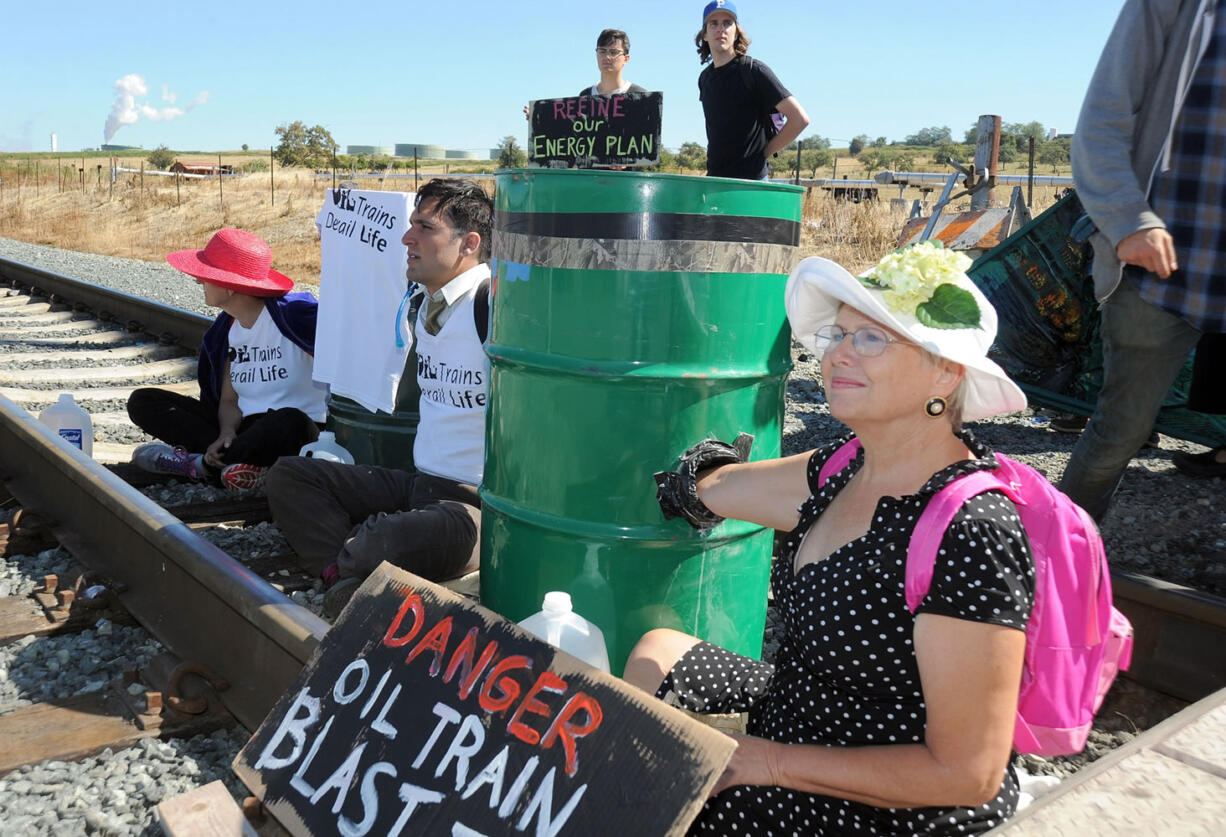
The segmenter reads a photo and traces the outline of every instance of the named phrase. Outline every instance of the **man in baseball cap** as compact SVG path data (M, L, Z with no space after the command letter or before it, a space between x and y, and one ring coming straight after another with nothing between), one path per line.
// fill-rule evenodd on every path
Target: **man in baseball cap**
M768 159L797 139L810 121L799 103L765 64L747 55L750 40L739 22L736 6L728 0L712 0L703 9L703 25L695 40L701 64L711 63L701 73L698 81L708 137L707 175L761 180L769 176Z

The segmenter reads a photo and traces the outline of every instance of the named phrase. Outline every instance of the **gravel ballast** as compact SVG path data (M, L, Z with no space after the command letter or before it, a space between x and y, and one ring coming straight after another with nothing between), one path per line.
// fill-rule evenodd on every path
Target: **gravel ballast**
M222 777L237 795L244 795L227 767L243 741L241 731L184 742L148 742L120 753L104 754L77 765L46 764L20 770L0 781L0 818L7 834L150 833L148 813L159 800ZM1226 513L1222 501L1222 480L1194 480L1177 473L1170 462L1171 452L1204 450L1200 446L1163 436L1156 448L1143 449L1132 462L1102 530L1111 566L1220 594L1226 593ZM210 315L197 285L167 265L80 253L0 239L0 255L105 286ZM969 425L979 439L1059 481L1077 436L1050 431L1044 411L1031 410ZM798 453L833 440L845 430L826 411L816 360L793 344L794 369L788 385L783 454ZM1019 763L1031 777L1060 776L1132 737L1143 719L1114 717L1094 732L1086 755L1053 761L1020 756ZM64 556L52 550L20 570L0 567L0 587L21 594ZM256 528L248 545L244 535L219 529L208 536L237 557L252 549L283 549L278 533ZM0 713L20 700L39 699L28 686L10 686L15 658L0 656ZM168 506L182 501L182 491L203 488L173 485L145 489L153 499ZM73 638L63 637L65 645L50 652L57 662L66 650L69 661L100 652L72 646ZM147 756L162 767L138 770L132 765ZM294 594L299 603L318 606L315 593ZM1027 787L1042 789L1050 778L1031 778ZM98 675L82 675L81 683L96 683ZM112 626L113 632L133 630ZM55 678L63 677L63 662Z

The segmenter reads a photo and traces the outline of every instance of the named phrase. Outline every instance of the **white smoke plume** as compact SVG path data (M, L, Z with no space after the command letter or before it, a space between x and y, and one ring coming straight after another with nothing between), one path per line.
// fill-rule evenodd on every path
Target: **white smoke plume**
M132 125L143 119L151 121L168 121L183 115L198 106L207 102L209 98L209 91L202 91L184 109L173 106L178 96L170 91L167 86L162 85L162 99L171 106L159 108L153 107L145 101L137 102L138 97L147 97L148 88L143 77L138 74L128 74L114 82L115 98L105 124L104 133L104 143L109 143L119 129L125 125Z

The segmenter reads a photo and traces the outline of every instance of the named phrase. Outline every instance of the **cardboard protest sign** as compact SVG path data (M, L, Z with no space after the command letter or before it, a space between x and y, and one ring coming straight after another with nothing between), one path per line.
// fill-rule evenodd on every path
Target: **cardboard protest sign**
M528 144L529 165L533 167L562 168L629 167L654 165L659 163L662 107L662 92L617 94L608 96L582 96L532 101L531 106L530 133Z
M316 220L321 242L321 269L318 316L313 369L313 380L329 384L332 393L353 399L370 411L392 412L412 337L395 316L408 286L406 275L406 250L401 240L406 230L415 195L411 193L347 189L329 189Z
M236 758L235 771L286 828L296 835L499 835L517 832L536 835L683 834L728 762L735 745L729 738L526 633L517 626L451 592L385 563L363 584L300 675Z

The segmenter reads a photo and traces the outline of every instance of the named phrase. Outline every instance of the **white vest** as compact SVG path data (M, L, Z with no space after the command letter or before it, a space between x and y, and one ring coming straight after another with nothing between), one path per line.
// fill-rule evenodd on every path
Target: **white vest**
M430 335L424 327L426 302L420 307L415 330L416 350L418 355L417 378L421 393L419 404L420 420L414 445L414 462L418 471L472 485L480 485L484 466L485 421L490 365L474 323L473 288L456 302L437 335Z
M236 318L228 332L230 381L238 396L238 406L244 417L282 408L296 408L318 423L326 419L326 387L312 381L312 357L281 333L267 308L262 307L256 321L251 328L243 327Z

